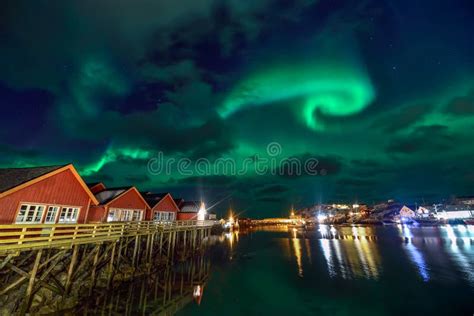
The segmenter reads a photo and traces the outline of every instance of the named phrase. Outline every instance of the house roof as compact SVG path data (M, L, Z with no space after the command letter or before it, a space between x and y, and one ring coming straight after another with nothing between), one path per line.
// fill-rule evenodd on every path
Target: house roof
M162 201L163 201L166 196L169 196L172 202L176 207L179 211L181 209L180 208L176 201L172 196L171 193L157 193L145 192L141 192L141 194L150 207L150 208L154 208L157 205Z
M131 191L135 191L139 197L144 203L148 208L149 206L148 202L144 199L141 193L133 186L127 186L129 187L124 187L108 188L100 192L95 195L100 205L106 205L117 199L123 195Z
M141 193L143 197L147 202L152 209L155 206L169 194L170 193L161 193L141 192Z
M117 187L115 188L108 188L96 194L95 195L100 204L106 204L110 202L126 192L133 187Z
M177 206L180 207L181 205L184 201L184 199L182 198L174 198L174 201Z
M20 168L12 168L0 169L0 192L4 192L10 189L37 178L56 170L65 166L60 165L58 166L44 166L40 167Z
M89 196L94 204L98 204L98 201L89 189L72 164L65 165L47 166L22 168L8 168L0 169L0 197L3 197L24 188L57 174L66 170L70 170L74 176Z
M199 210L200 206L200 202L196 201L185 201L180 204L181 212L188 213L197 213Z
M97 182L95 183L89 183L87 184L89 188L93 194L96 194L106 189L106 186L101 182Z

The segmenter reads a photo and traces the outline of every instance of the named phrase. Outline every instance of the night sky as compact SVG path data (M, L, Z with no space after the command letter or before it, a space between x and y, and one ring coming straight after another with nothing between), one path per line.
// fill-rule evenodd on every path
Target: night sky
M291 205L300 207L319 202L377 202L392 198L405 202L431 202L457 195L474 195L474 3L470 0L371 0L216 1L212 0L152 1L106 0L62 1L2 1L0 12L0 167L51 165L73 163L87 181L103 181L108 186L137 185L141 190L166 191L188 199L203 199L209 204L225 198L215 209L222 212L231 205L245 215L258 217L286 214ZM277 142L282 150L277 158L318 159L318 175L292 175L288 171L258 175L252 171L240 174L226 172L160 173L149 172L149 160L162 153L165 159L190 159L194 165L198 159L231 158L238 165L250 157L268 157L267 145Z

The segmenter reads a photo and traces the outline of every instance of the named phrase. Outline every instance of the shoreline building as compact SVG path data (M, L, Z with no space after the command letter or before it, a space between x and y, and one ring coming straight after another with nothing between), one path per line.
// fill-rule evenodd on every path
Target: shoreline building
M199 201L185 201L180 204L180 211L178 214L178 220L204 220L208 218L207 212L204 203Z
M177 220L180 209L173 198L170 193L157 193L145 192L141 194L145 200L148 204L150 208L150 211L147 216L147 220L159 221L170 222Z
M95 183L88 183L87 186L88 186L90 190L94 195L106 189L105 185L101 182L97 182Z
M0 169L0 224L51 224L86 223L90 209L99 203L75 169L72 164L58 166L48 166L24 168L10 168Z
M144 221L150 208L148 204L139 192L134 186L130 187L107 188L95 194L95 196L99 203L99 205L91 207L88 222L112 222L135 221Z

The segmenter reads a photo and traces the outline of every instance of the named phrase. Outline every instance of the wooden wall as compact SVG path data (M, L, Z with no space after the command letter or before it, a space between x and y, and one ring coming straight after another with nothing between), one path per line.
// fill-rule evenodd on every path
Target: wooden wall
M59 173L22 189L6 196L0 199L0 224L11 224L15 222L16 216L20 203L36 203L40 204L73 206L80 207L80 211L78 219L78 223L84 223L89 207L90 197L69 169Z

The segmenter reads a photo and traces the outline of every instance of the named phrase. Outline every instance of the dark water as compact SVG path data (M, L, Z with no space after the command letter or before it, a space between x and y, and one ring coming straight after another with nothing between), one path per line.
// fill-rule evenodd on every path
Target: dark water
M406 227L401 226L383 227L339 227L321 226L313 231L302 232L284 229L271 229L235 234L229 234L213 247L210 256L211 266L209 276L203 284L199 304L194 300L179 310L178 315L377 315L474 315L474 226L461 225L438 227Z

